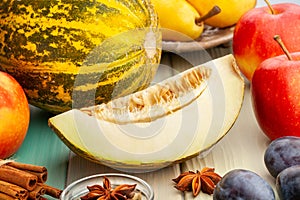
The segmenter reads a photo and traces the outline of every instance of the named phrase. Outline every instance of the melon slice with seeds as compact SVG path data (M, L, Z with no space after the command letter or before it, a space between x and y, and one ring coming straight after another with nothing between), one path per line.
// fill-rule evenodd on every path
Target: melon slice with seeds
M133 172L158 169L196 156L205 152L211 148L226 135L238 117L243 102L244 92L244 81L232 55L227 55L187 70L161 82L151 86L142 91L112 101L108 103L86 108L71 110L53 117L49 119L49 125L60 138L72 151L85 158L120 170Z

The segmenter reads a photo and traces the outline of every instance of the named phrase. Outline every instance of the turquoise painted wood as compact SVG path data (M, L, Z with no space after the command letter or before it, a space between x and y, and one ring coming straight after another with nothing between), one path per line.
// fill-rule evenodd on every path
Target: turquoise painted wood
M21 147L18 151L12 158L19 162L27 163L32 164L44 166L48 169L48 179L46 183L57 188L62 189L65 187L67 173L67 169L69 157L69 150L62 142L54 132L49 128L48 123L48 118L52 116L51 114L36 107L30 106L31 112L31 116L29 128L25 139Z

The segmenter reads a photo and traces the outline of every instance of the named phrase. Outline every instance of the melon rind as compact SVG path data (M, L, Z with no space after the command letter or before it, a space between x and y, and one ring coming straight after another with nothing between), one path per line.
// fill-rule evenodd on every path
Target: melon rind
M38 1L34 0L24 1L6 0L0 2L0 71L4 71L12 75L21 85L30 104L55 114L62 113L75 107L79 108L107 102L112 99L127 95L148 87L153 79L161 57L161 35L159 29L158 19L150 0L102 0L90 1L56 0Z
M206 67L211 69L211 75L208 81L208 85L199 97L191 103L183 108L151 122L124 124L118 124L98 119L79 110L74 109L53 117L49 119L49 125L67 146L73 151L79 155L89 160L115 168L134 171L143 170L152 170L167 166L171 164L178 163L198 155L210 149L226 135L238 117L241 109L244 97L244 81L232 54L216 59L196 67ZM175 75L179 77L181 74Z

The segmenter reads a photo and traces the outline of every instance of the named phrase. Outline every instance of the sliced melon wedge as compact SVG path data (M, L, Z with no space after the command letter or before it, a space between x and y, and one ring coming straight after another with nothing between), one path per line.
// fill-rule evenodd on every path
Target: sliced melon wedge
M74 109L50 118L49 125L68 147L77 154L87 159L115 168L123 170L149 170L156 169L194 157L214 146L230 129L238 117L244 97L244 81L232 55L228 55L187 70L137 93L98 106L86 108L79 110Z

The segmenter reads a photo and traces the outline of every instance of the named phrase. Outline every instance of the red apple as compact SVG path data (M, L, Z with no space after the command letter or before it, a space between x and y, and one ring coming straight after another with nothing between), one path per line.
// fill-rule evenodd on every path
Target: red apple
M251 90L253 108L258 124L266 135L272 140L284 136L296 136L300 137L300 52L290 53L291 60L285 55L277 56L263 61L255 71L252 79ZM277 45L276 42L272 41Z
M24 92L22 88L18 82L11 76L4 72L0 72L0 160L8 157L15 153L19 148L23 142L26 135L29 124L30 116L30 111L28 102Z
M270 6L260 7L252 9L242 16L236 25L233 37L233 53L240 69L247 79L251 80L255 70L261 62L268 58L282 54L280 47L272 40L273 36L277 34L282 36L284 38L284 42L291 52L300 51L300 5L289 3L283 3ZM272 6L274 13L270 11Z

